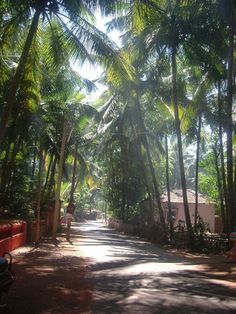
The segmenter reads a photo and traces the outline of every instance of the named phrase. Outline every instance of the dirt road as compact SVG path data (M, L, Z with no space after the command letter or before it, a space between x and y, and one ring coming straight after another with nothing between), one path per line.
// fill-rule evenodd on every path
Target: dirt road
M180 313L210 313L214 314L231 313L236 313L236 264L226 261L224 257L207 258L190 255L185 256L164 250L152 244L133 237L129 237L104 227L98 222L89 222L81 224L74 224L72 228L72 245L65 241L62 234L56 247L49 242L45 242L38 248L31 251L22 249L14 254L14 267L17 279L6 297L0 302L8 304L0 309L0 313L17 314L81 313Z
M82 256L89 257L89 272L87 276L91 287L93 287L91 310L92 313L205 313L236 313L236 264L228 263L224 257L206 258L190 255L186 257L177 255L134 237L129 237L101 227L98 223L92 222L80 227L84 234L80 243Z

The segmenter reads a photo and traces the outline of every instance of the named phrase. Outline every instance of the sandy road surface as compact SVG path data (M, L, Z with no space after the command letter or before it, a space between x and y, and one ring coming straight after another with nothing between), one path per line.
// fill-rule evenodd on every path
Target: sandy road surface
M103 227L97 222L90 222L79 227L81 234L80 248L82 256L89 257L89 271L87 275L90 284L93 288L91 308L91 313L174 313L236 313L236 264L229 263L224 257L206 258L189 255L188 258L168 252L152 244L133 237L129 237Z
M72 244L65 241L65 234L60 235L56 246L45 239L38 249L30 248L23 248L14 252L14 268L17 279L7 295L2 298L1 302L7 306L0 307L0 313L9 314L55 314L66 313L70 314L79 313L144 313L210 313L214 314L231 313L236 313L236 264L226 261L224 257L205 258L192 255L185 256L164 250L152 244L134 237L130 237L104 227L100 222L88 222L84 223L74 223L72 229Z

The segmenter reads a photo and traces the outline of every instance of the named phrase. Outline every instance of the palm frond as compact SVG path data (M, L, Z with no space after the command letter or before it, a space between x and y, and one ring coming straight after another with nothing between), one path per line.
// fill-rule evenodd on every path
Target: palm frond
M57 20L53 19L51 21L50 16L46 15L47 19L47 23L44 22L45 31L44 36L44 40L43 47L45 59L48 65L53 67L56 68L67 60L68 60L69 56L67 53L66 44L63 37L63 33L61 28L60 25Z
M80 17L79 21L74 21L70 20L70 31L68 34L70 38L74 40L74 44L77 44L74 52L74 56L79 59L83 63L87 59L91 62L96 61L91 59L91 56L96 56L96 59L102 63L107 69L112 67L119 71L122 76L127 79L133 79L134 75L134 72L131 65L127 63L125 59L120 52L119 47L116 46L114 42L111 41L109 37L93 25L83 18ZM60 18L61 22L66 31L67 26ZM80 56L80 49L82 49L82 53Z

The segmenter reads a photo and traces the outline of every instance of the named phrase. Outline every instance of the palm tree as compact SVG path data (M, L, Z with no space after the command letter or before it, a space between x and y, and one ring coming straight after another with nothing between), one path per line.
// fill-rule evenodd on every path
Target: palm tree
M52 238L55 242L57 231L59 214L60 202L60 198L61 186L63 171L64 160L65 150L69 135L70 130L71 131L68 127L68 118L64 116L62 135L60 151L59 157L58 171L56 183L55 200L54 216L53 221Z
M198 26L198 31L192 33L192 45L199 41L199 45L190 53L193 63L197 60L198 64L204 65L204 67L210 74L212 79L216 82L218 91L219 121L220 152L222 185L224 193L225 215L227 222L225 226L225 230L232 227L235 222L235 205L236 201L233 189L234 180L233 177L233 145L232 141L233 137L232 101L233 99L233 74L234 60L233 56L234 52L235 18L236 9L233 1L223 1L211 1L206 7L205 2L200 3L201 9L201 15L199 21L195 19L193 24L201 25L205 24L208 25L209 32L205 35ZM227 159L227 174L225 173L223 148L222 141L222 136L224 132L224 114L226 119L225 128L227 143L226 153ZM206 54L204 47L208 47L210 53ZM211 15L205 14L211 10ZM225 89L226 95L224 95L223 89ZM226 83L226 88L222 86Z
M100 1L98 2L81 0L73 1L64 1L61 3L55 0L49 1L36 0L31 2L23 0L19 0L17 7L13 6L15 2L9 1L9 6L6 8L9 9L11 18L3 31L3 35L9 29L11 25L15 25L15 20L19 21L21 15L24 23L28 20L32 21L29 28L18 63L16 70L12 79L3 112L0 124L0 142L2 142L7 124L11 115L12 111L16 104L17 94L19 90L21 81L32 51L32 47L37 38L39 28L47 24L51 43L48 53L48 57L55 63L62 58L66 59L70 58L79 59L82 63L86 60L94 62L94 55L108 67L111 63L123 70L123 75L127 75L127 68L124 61L119 55L117 49L107 36L100 31L91 23L94 19L91 9L95 9L99 5L104 12L106 6L110 11L114 6L109 5L109 1Z
M234 193L233 174L233 120L232 116L233 110L233 84L234 50L235 25L236 21L236 6L233 0L228 3L225 2L228 15L228 23L229 28L228 33L228 54L227 65L228 63L227 70L227 97L226 101L227 123L226 127L227 141L227 186L228 202L231 226L231 230L236 223L236 197Z
M137 34L136 42L141 43L142 39L143 41L142 47L145 47L144 51L144 55L153 55L154 50L157 56L161 54L164 49L170 57L170 60L172 76L172 103L174 107L175 124L177 137L178 146L179 162L184 205L185 217L189 235L189 240L193 239L193 234L188 205L186 183L183 159L182 139L181 136L179 112L177 89L177 64L176 59L179 46L181 42L181 38L184 38L184 31L182 27L183 23L183 15L181 15L181 1L167 1L161 2L159 6L157 5L155 1L140 1L142 5L141 9L135 10L135 5L133 15L137 23L134 23L134 27L133 31Z
M124 109L123 109L127 116L128 127L131 127L132 133L136 138L139 137L140 144L144 147L148 166L152 182L154 192L154 196L159 212L161 224L163 228L163 241L166 242L167 238L167 234L165 220L161 202L160 187L156 176L156 172L154 168L151 154L151 150L147 135L148 131L145 125L144 118L144 114L141 107L141 102L140 104L142 93L139 91L142 91L142 86L141 79L138 86L138 81L137 77L133 82L128 82L121 79L117 73L113 82L110 75L109 80L111 90L114 91L115 96L120 98L123 105ZM123 191L122 195L123 203L125 202L125 186L127 186L124 180L123 185ZM121 127L123 128L119 128L123 133L118 135L123 135L123 141L124 143L124 126ZM141 162L141 169L143 166L143 162L138 153L140 164ZM124 108L131 108L128 111ZM122 207L124 213L124 204ZM120 120L124 122L124 118ZM127 165L126 167L126 174L127 172ZM148 186L145 187L149 190ZM121 144L121 147L125 146ZM111 105L113 104L111 101ZM124 161L126 160L124 157Z

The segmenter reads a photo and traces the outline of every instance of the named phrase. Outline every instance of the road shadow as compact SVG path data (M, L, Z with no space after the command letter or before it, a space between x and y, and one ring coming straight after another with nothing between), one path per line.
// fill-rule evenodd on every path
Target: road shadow
M78 245L74 247L64 239L64 235L58 237L58 246L54 245L50 238L46 238L40 243L39 247L30 249L28 252L20 254L14 256L13 263L13 269L16 279L14 283L7 294L3 295L0 303L6 305L0 309L0 313L7 314L26 314L53 313L57 314L64 313L85 313L89 312L90 308L92 292L88 280L85 279L87 261L79 255ZM78 241L79 237L76 233L73 241Z
M234 265L224 264L224 260L220 259L221 264L210 257L193 256L187 257L174 254L158 246L135 237L125 235L109 229L102 227L95 223L88 222L87 227L81 227L81 247L102 247L110 248L106 251L106 258L97 258L90 264L87 278L93 288L92 305L91 304L92 313L202 313L207 314L236 313L236 287L234 283Z

